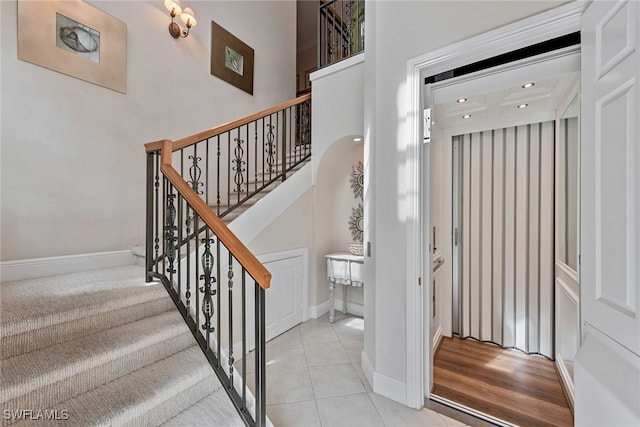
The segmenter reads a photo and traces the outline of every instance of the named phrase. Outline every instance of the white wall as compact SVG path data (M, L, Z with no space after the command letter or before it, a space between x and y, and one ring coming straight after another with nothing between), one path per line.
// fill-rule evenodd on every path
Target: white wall
M295 96L295 47L296 4L290 1L190 1L199 23L186 39L173 40L167 30L169 17L161 1L136 2L90 1L98 8L127 23L127 94L122 94L17 59L17 2L1 1L2 69L2 162L1 167L2 191L1 260L11 260L125 249L144 242L144 143L164 138L177 139L255 112ZM254 96L249 95L210 74L210 27L212 18L255 50Z
M315 242L316 254L312 258L312 289L310 293L310 305L319 305L328 300L328 288L326 278L326 254L337 251L346 251L351 240L351 235L348 229L348 219L351 214L351 205L355 206L349 183L349 175L353 166L363 159L363 144L353 142L353 137L363 135L364 100L364 53L350 59L318 71L312 75L313 89L312 112L312 158L316 191L315 212ZM349 300L362 305L367 289L363 290L349 290Z
M503 2L499 1L436 1L422 2L400 1L368 1L366 7L366 33L365 91L366 95L365 124L365 159L369 160L366 188L371 187L375 194L364 209L368 224L367 239L372 242L373 259L365 264L367 280L375 287L374 307L367 307L368 300L365 294L365 318L369 312L375 319L375 334L365 336L365 352L377 377L385 379L377 384L374 380L374 390L404 403L406 396L402 392L402 385L406 383L406 322L404 314L406 310L406 213L404 201L413 195L405 195L405 152L409 129L405 122L410 97L406 90L407 60L562 4L564 2L520 1Z
M325 255L335 252L343 252L348 251L348 244L353 242L348 223L352 207L357 206L358 201L354 198L349 182L352 167L362 160L363 143L352 142L352 138L348 137L338 141L327 150L320 161L316 179L315 247L316 251L315 260L316 269L315 282L315 290L312 294L316 305L320 304L328 300L328 290L326 262ZM350 288L348 292L349 302L363 305L363 288ZM342 298L341 285L336 292L336 298Z

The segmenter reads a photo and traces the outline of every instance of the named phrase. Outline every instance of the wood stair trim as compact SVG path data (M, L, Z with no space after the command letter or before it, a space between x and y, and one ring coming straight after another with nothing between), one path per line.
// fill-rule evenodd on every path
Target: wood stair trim
M300 104L311 99L311 93L309 93L264 110L245 117L184 138L178 140L172 143L172 151L176 151L189 146L203 140L213 137L260 119L297 104ZM145 144L145 148L147 152L160 151L166 139Z

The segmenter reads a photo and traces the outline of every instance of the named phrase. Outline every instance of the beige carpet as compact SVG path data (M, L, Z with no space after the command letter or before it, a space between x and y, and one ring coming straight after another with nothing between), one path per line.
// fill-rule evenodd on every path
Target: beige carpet
M0 330L2 342L2 358L0 362L0 400L2 404L2 425L17 426L59 424L67 426L154 426L168 422L172 425L198 425L239 426L243 423L196 342L160 283L144 283L144 268L137 266L118 268L4 283L0 283ZM214 408L202 402L215 402Z

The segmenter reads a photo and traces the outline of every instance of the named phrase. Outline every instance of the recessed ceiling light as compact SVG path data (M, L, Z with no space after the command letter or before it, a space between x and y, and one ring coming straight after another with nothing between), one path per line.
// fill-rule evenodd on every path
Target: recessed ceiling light
M463 103L467 101L469 99L462 97L464 98L461 98L457 99L457 103Z
M471 116L470 114L466 114L462 116L463 119L467 119L471 117Z
M526 104L521 104L517 106L517 108L522 109L528 107L528 104L524 103Z
M529 82L529 83L524 84L523 83L522 88L530 88L534 86L536 84L533 82Z
M362 138L360 137L357 137L353 138L353 141L356 142L361 142L362 140Z

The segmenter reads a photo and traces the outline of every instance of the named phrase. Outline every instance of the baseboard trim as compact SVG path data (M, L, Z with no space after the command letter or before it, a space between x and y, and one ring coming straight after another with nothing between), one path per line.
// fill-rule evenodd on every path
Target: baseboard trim
M370 384L374 392L402 404L406 406L406 383L390 378L375 371L365 351L361 352L361 366L367 380Z
M373 382L372 387L374 392L397 402L406 405L407 403L407 384L374 371L373 376Z
M364 349L361 353L361 367L363 370L365 377L372 389L373 389L373 385L374 373L373 366L370 361Z
M326 301L318 305L309 307L304 314L304 319L307 320L311 318L316 319L320 317L329 312L329 301Z
M351 302L347 301L347 313L355 315L360 317L364 317L364 306L361 304ZM334 304L334 311L342 312L343 301L340 299L335 299Z
M53 257L39 258L0 262L0 282L4 282L29 279L40 277L72 273L84 271L116 267L131 265L136 264L136 256L133 255L131 250L124 250L120 251L116 251L82 254Z
M574 411L574 395L575 397L574 389L574 385L564 360L560 354L557 354L555 363L556 369L561 380L561 384L566 397L570 405L572 412Z
M443 332L441 326L438 326L438 327L433 336L433 340L432 342L434 353L435 355L435 350L438 348L443 336Z

